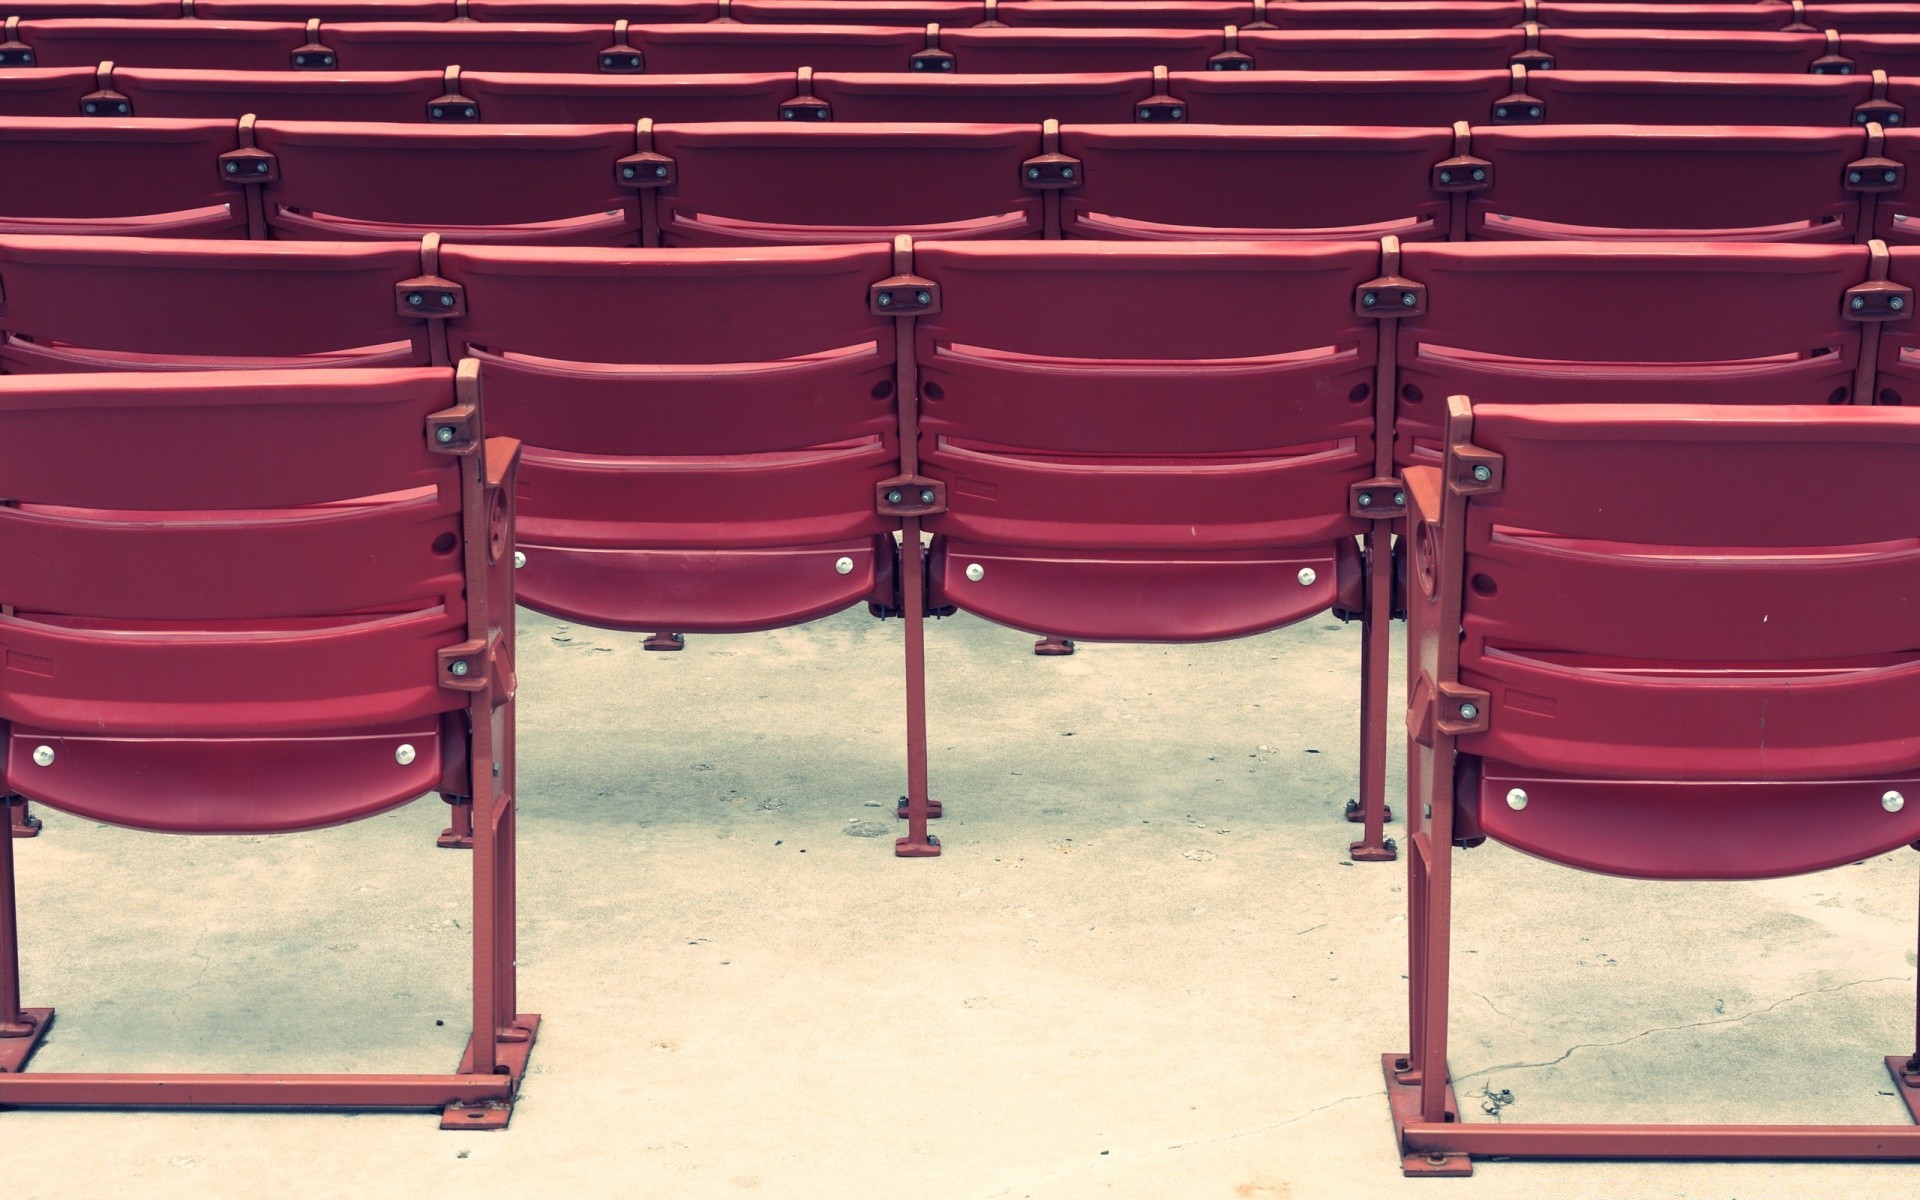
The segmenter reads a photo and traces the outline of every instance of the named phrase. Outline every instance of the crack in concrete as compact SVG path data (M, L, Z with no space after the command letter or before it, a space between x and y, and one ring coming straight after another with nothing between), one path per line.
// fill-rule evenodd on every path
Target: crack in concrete
M1475 996L1479 998L1486 1003L1489 1008L1497 1014L1510 1020L1513 1019L1512 1015L1499 1008L1486 994L1468 989Z
M1253 1129L1207 1137L1195 1138L1128 1154L1104 1156L1104 1160L1063 1167L1008 1186L982 1199L993 1200L1011 1195L1020 1189L1033 1187L1056 1178L1093 1167L1115 1164L1122 1161L1136 1162L1151 1156L1203 1145L1215 1145L1263 1134L1298 1123L1334 1107L1360 1100L1386 1096L1382 1088L1365 1093L1342 1097L1273 1123Z
M1885 982L1903 982L1911 980L1912 976L1890 976L1852 981L1799 992L1747 1013L1676 1025L1650 1028L1616 1041L1577 1044L1552 1060L1503 1064L1452 1077L1455 1084L1499 1072L1545 1068L1557 1065L1581 1050L1621 1046L1655 1034L1739 1023L1771 1012L1785 1005L1808 996L1841 991L1860 986Z

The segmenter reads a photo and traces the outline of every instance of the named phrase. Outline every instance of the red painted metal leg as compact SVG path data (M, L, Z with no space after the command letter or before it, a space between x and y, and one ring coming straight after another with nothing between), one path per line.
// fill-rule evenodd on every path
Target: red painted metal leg
M1049 657L1074 655L1077 644L1071 639L1062 637L1048 636L1035 641L1033 652L1037 656Z
M1374 521L1367 533L1368 578L1362 624L1362 668L1358 811L1364 827L1361 839L1350 844L1350 855L1355 862L1393 861L1397 856L1397 844L1383 833L1389 816L1385 798L1385 767L1388 732L1387 705L1388 701L1392 576L1390 561L1390 535L1387 521ZM1348 819L1356 819L1351 806Z
M1420 1086L1417 1073L1411 1070L1411 1056L1388 1054L1381 1056L1393 1124L1401 1150L1403 1175L1411 1177L1470 1177L1473 1172L1471 1158L1463 1153L1409 1149L1404 1134L1405 1126L1420 1121ZM1459 1110L1449 1081L1445 1088L1446 1103L1445 1120L1457 1122Z
M438 836L437 845L442 848L471 850L474 846L472 804L470 798L443 794L443 798L450 806L450 825Z
M54 1016L52 1008L24 1009L21 1004L17 915L12 838L0 838L0 1073L16 1073L22 1070L44 1036ZM10 811L24 807L25 801L18 797L5 797L0 799Z
M27 800L23 798L8 806L11 812L10 833L12 838L30 838L38 836L42 829L42 823L39 818L32 816Z
M652 633L643 643L643 648L648 651L663 652L682 651L685 647L684 635L676 632L663 632Z
M927 816L931 819L939 819L943 814L943 809L939 800L930 798L927 802ZM909 806L907 797L899 797L896 806L896 817L900 819L907 819Z
M920 539L920 521L909 517L904 521L902 565L903 612L905 627L908 795L904 804L909 834L896 840L895 856L913 858L934 857L940 855L940 841L926 830L932 804L928 796L928 751L924 640L925 613L924 554Z

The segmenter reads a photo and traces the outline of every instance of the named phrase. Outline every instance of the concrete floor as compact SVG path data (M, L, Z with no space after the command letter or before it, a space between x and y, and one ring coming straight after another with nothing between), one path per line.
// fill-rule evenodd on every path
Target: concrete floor
M1403 869L1347 863L1341 805L1354 791L1358 630L1323 618L1275 635L1207 647L1084 647L1074 659L1033 659L1028 637L961 617L930 629L935 794L948 804L942 859L903 863L889 854L902 768L898 625L848 615L798 630L731 638L693 637L683 654L643 654L639 639L522 615L523 1005L547 1021L510 1131L443 1134L429 1115L5 1112L0 1173L9 1200L63 1197L818 1197L839 1200L1261 1200L1367 1196L1848 1197L1920 1195L1920 1166L1482 1163L1474 1180L1402 1180L1378 1072L1378 1054L1404 1048ZM1582 876L1492 846L1464 855L1458 885L1454 1067L1469 1118L1483 1120L1484 1092L1511 1091L1516 1120L1901 1121L1880 1057L1911 1048L1916 864L1906 852L1818 876L1769 883L1657 885ZM129 833L47 812L45 837L19 846L27 1000L61 1010L36 1066L49 1070L446 1070L465 1039L466 855L433 848L445 808L432 800L344 829L291 837L194 840Z

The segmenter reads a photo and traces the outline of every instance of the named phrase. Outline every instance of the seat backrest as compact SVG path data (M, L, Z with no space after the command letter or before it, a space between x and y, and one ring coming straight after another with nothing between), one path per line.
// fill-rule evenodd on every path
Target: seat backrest
M939 47L952 55L954 68L957 73L1032 74L1148 71L1159 65L1176 70L1205 70L1210 59L1226 48L1222 28L1003 28L981 27L940 31Z
M486 374L489 428L525 441L519 530L526 563L515 577L522 602L542 611L619 628L718 631L779 627L831 613L891 588L891 532L899 522L876 515L875 487L899 469L893 320L870 310L868 288L892 274L890 246L631 251L450 247L441 255L442 272L465 289L467 308L449 324L455 354L478 357Z
M16 69L0 69L0 116L67 117L82 115L82 99L97 88L97 70L84 67L51 68L28 67Z
M1042 75L930 75L896 72L851 74L815 74L810 94L828 104L832 121L1040 123L1049 118L1067 122L1128 122L1134 119L1135 106L1151 94L1150 77L1144 72Z
M449 22L455 19L458 9L457 0L193 0L193 19L225 21L272 21L302 23L316 19L326 22L369 21Z
M918 245L913 269L938 287L940 312L916 319L921 473L945 484L947 510L925 521L936 536L931 585L934 604L954 604L1017 627L1121 640L1207 640L1276 627L1333 603L1341 551L1362 528L1349 513L1349 486L1373 473L1376 327L1355 312L1355 290L1379 271L1377 245L1221 243L1114 247L1067 243Z
M660 231L666 245L783 244L875 241L906 232L918 238L1014 238L1039 236L1043 228L1042 194L1025 187L1023 163L1041 152L1041 129L1022 125L802 124L774 122L667 126L655 130L654 149L673 160L674 180L658 192Z
M1328 73L1313 71L1194 72L1171 74L1166 94L1180 102L1182 111L1174 119L1206 124L1273 125L1401 125L1445 128L1460 120L1478 123L1490 120L1499 101L1513 91L1512 75L1505 69L1457 70Z
M1920 33L1920 5L1909 3L1847 3L1827 4L1811 3L1806 5L1806 22L1817 29L1833 29L1847 35L1847 53L1853 53L1853 35L1894 33L1905 34ZM1874 69L1863 63L1862 70Z
M1239 49L1251 56L1254 71L1350 71L1379 72L1504 69L1526 46L1526 37L1519 29L1417 29L1307 30L1242 31L1238 38Z
M1486 693L1485 728L1460 735L1457 749L1481 760L1487 775L1540 779L1533 805L1480 804L1487 831L1546 857L1630 875L1755 877L1815 870L1882 852L1920 836L1913 813L1897 821L1879 802L1888 783L1912 786L1920 760L1909 717L1920 697L1920 630L1911 601L1920 580L1920 411L1877 407L1702 407L1660 405L1471 405L1470 443L1457 418L1448 436L1494 464L1491 491L1475 487L1442 555L1436 583L1461 603L1460 684ZM1700 827L1690 808L1726 806L1729 792L1744 792L1750 809L1730 808L1721 837L1738 847L1688 846L1681 830ZM1612 835L1569 837L1560 806L1598 806L1616 825ZM1650 789L1665 808L1637 808L1604 786L1624 779ZM1430 527L1416 532L1416 578L1428 578ZM1620 853L1634 832L1648 842L1637 855Z
M22 19L57 19L102 18L123 19L175 19L181 16L182 6L179 0L12 0L6 6L8 16L16 16Z
M1544 0L1536 6L1535 20L1546 28L1612 28L1678 30L1746 30L1768 32L1785 30L1795 19L1793 6L1780 0L1757 0L1745 3L1591 3L1586 0ZM1818 29L1836 28L1814 16L1810 4L1805 22Z
M12 668L0 676L0 724L13 723L9 771L34 771L16 743L48 734L170 739L348 733L463 708L467 694L442 686L438 653L469 638L463 528L486 527L461 454L435 452L429 421L457 405L453 371L423 368L329 372L132 373L0 378L0 472L10 504L0 511L0 618ZM136 790L113 817L134 825L156 798ZM42 796L59 786L52 771L20 791ZM410 798L434 783L417 779ZM85 769L69 757L55 768Z
M189 117L237 119L249 113L266 120L316 120L406 122L425 121L430 103L444 92L441 72L223 71L135 67L115 68L111 81L113 90L123 95L137 117Z
M643 50L647 72L659 74L794 71L808 65L819 71L906 71L912 55L927 48L928 35L923 27L811 25L756 25L740 23L703 24L633 26L629 31L629 43Z
M1589 238L1593 237L1821 241L1852 241L1859 227L1861 196L1846 189L1847 167L1865 152L1865 138L1861 130L1742 126L1540 126L1475 128L1472 134L1472 153L1490 164L1491 186L1468 197L1467 238Z
M1707 29L1677 30L1639 30L1550 28L1540 32L1539 43L1558 70L1602 70L1801 74L1828 52L1826 35L1816 32L1760 32Z
M636 151L635 129L629 126L396 125L262 121L256 127L256 145L274 156L277 176L261 187L265 222L274 238L396 240L438 231L450 241L488 241L551 245L629 245L637 243L642 221L636 192L620 183L618 162Z
M1373 29L1399 30L1454 28L1511 29L1526 21L1525 6L1518 0L1331 0L1311 3L1269 3L1265 9L1268 21L1281 30L1298 29L1344 30Z
M1845 318L1847 290L1868 278L1867 247L1703 244L1657 246L1574 242L1525 244L1489 242L1409 245L1402 252L1400 272L1427 290L1424 310L1398 320L1396 458L1404 464L1438 454L1449 396L1465 394L1500 404L1639 403L1831 405L1852 402L1862 344L1862 325Z
M123 65L222 70L292 70L296 50L307 43L305 26L297 22L187 20L177 19L143 20L113 18L31 20L19 24L18 39L32 50L35 66L93 66L107 60Z
M943 27L960 27L981 23L987 10L983 0L731 0L727 14L732 20L752 24L855 25L904 27L937 24ZM1001 6L1001 20L1005 21L1005 7Z
M1244 26L1255 20L1255 5L1249 0L1129 0L1125 3L1110 3L1105 0L1004 0L995 7L996 20L1009 27L1108 28L1130 26L1161 29L1196 28L1218 31L1228 26ZM943 21L943 25L960 24Z
M458 79L460 93L474 102L482 121L493 123L541 124L629 124L644 118L659 122L774 120L782 104L795 94L793 73L665 75L546 74L517 72L462 72Z
M1873 95L1873 82L1865 75L1720 74L1637 71L1555 71L1530 72L1526 80L1527 92L1543 104L1548 120L1555 124L1785 125L1840 127L1857 123L1856 110Z
M613 43L612 21L601 23L418 22L380 21L325 24L320 29L321 43L336 53L339 69L351 71L400 71L433 70L456 64L464 69L558 73L599 71L602 53Z
M611 4L606 0L466 0L469 19L480 21L537 22L595 22L625 19L636 24L703 23L717 20L719 13L718 0L616 0Z
M235 121L19 117L0 120L0 213L0 233L132 234L179 237L247 237L245 195L222 180L219 156L239 148Z
M1355 240L1394 234L1406 241L1448 236L1450 198L1432 189L1432 169L1451 154L1454 136L1447 128L1167 126L1071 126L1062 130L1060 149L1083 165L1083 184L1060 194L1062 235L1073 237L1162 239L1189 236Z
M432 360L425 322L402 314L396 299L396 286L422 273L418 244L205 242L129 238L8 236L0 239L0 370L12 374L124 370L200 371L217 368L252 368L429 366Z

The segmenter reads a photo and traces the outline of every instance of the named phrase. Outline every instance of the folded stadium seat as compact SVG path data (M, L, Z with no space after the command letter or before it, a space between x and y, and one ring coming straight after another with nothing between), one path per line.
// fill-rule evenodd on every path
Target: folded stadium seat
M5 5L6 15L29 19L102 19L179 19L183 12L182 0L11 0Z
M1563 70L1529 72L1525 89L1542 104L1551 124L1765 125L1840 126L1864 123L1868 118L1896 124L1903 116L1897 109L1869 106L1875 84L1865 75L1732 74Z
M928 610L962 609L1013 628L1076 639L1133 642L1199 642L1251 635L1329 611L1362 612L1366 590L1356 539L1371 526L1355 498L1375 477L1379 330L1358 303L1382 265L1377 244L1214 243L1124 247L1066 244L918 245L912 270L933 297L929 312L912 319L918 380L917 457L907 468L929 504ZM910 559L902 569L909 613L916 602ZM1377 684L1385 679L1383 653L1363 670ZM1362 725L1384 750L1384 721ZM923 669L909 643L909 679Z
M1526 47L1526 35L1520 30L1450 29L1434 30L1344 30L1241 31L1238 38L1239 50L1251 55L1253 71L1384 72L1505 69Z
M1468 1175L1477 1157L1920 1159L1920 1129L1912 1125L1612 1125L1463 1120L1447 1073L1453 848L1490 838L1547 862L1617 876L1671 880L1765 879L1855 863L1920 839L1920 747L1910 717L1920 703L1920 629L1911 600L1920 587L1920 412L1902 408L1484 404L1450 400L1444 462L1405 471L1415 552L1409 633L1410 1048L1382 1059L1406 1174ZM1913 1119L1920 1120L1920 1053L1883 1060ZM1739 1088L1742 1068L1721 1053L1712 1087ZM1500 903L1526 902L1503 888Z
M634 76L461 71L457 79L458 93L472 101L479 120L495 123L546 124L631 124L640 119L681 122L772 120L796 91L793 72L771 72L755 74L645 75Z
M1855 34L1920 33L1920 4L1906 3L1856 3L1822 4L1807 4L1804 20L1814 28L1837 30L1847 36L1849 47Z
M979 28L940 31L937 48L952 55L952 69L958 73L1003 74L1083 73L1150 70L1157 65L1174 70L1203 70L1228 48L1222 29L1067 28Z
M1856 73L1856 68L1835 55L1835 41L1818 32L1761 32L1693 29L1673 30L1639 30L1550 28L1539 31L1537 43L1554 69L1586 71L1596 70L1743 73L1809 73L1845 74ZM1854 58L1853 38L1846 41L1846 58ZM1870 70L1870 65L1859 65L1858 71Z
M191 19L230 21L280 21L302 23L316 19L326 22L362 21L446 22L454 20L459 12L459 0L191 0Z
M1846 54L1857 62L1859 71L1883 70L1895 78L1920 76L1920 33L1889 33L1885 34L1863 34L1848 36L1845 41Z
M1454 138L1448 129L1328 126L1281 127L1128 125L1071 127L1061 130L1059 153L1081 165L1078 184L1061 191L1061 236L1110 239L1253 239L1364 240L1392 233L1404 240L1445 239L1450 233L1451 197L1434 187L1433 169L1452 154Z
M1890 320L1866 326L1880 331L1876 355L1876 367L1871 402L1889 406L1920 407L1920 342L1911 320ZM1920 281L1920 248L1893 245L1890 250L1888 295L1911 297ZM1885 313L1884 298L1870 295L1866 299L1881 301L1869 308ZM1912 303L1907 302L1905 312L1912 312Z
M992 9L998 22L1011 27L1097 28L1138 27L1161 29L1199 28L1217 31L1228 26L1246 27L1256 21L1256 11L1280 10L1281 3L1255 5L1251 0L1127 0L1123 3L1104 0L999 0ZM780 0L760 0L764 3L776 3ZM738 5L752 0L735 0Z
M255 834L318 829L377 814L439 788L466 788L479 808L472 905L473 1037L458 1069L439 1075L42 1074L23 1070L54 1013L21 1006L11 838L0 842L0 1041L0 1104L10 1106L442 1108L443 1128L503 1128L539 1024L514 1005L514 766L512 530L513 442L483 439L476 370L384 370L83 375L0 378L0 470L11 504L0 515L0 622L11 668L0 675L6 806L27 798L95 821L176 834Z
M418 243L218 242L137 238L0 236L0 372L22 374L123 370L192 370L252 368L428 366L436 361L428 323L409 312L396 290L422 273Z
M172 237L243 238L249 235L245 193L222 178L222 158L240 148L234 121L16 117L0 120L0 160L8 165L0 175L0 233L131 234Z
M1850 168L1868 148L1860 130L1741 126L1561 126L1476 128L1467 157L1488 174L1483 190L1463 192L1465 239L1543 238L1562 239L1595 238L1844 242L1861 234L1861 209L1873 200L1847 183Z
M657 192L660 233L664 245L795 244L875 241L903 232L926 238L1018 238L1042 236L1047 192L1027 187L1026 165L1043 153L1040 127L1016 125L714 123L663 127L655 131L654 149L669 160L670 181Z
M15 30L10 19L8 42L22 46L0 62L12 66L95 66L101 62L182 69L242 70L285 70L306 64L318 70L328 66L317 53L310 64L296 63L296 56L309 46L308 29L297 22L175 20L90 19L22 21ZM13 61L23 54L30 56L30 62Z
M135 117L223 117L234 121L249 112L267 120L320 120L405 122L426 120L429 104L443 93L441 72L221 71L116 67L102 88L122 97Z
M1483 242L1407 246L1399 271L1425 291L1426 305L1398 322L1396 462L1438 461L1449 395L1474 395L1496 403L1834 404L1868 400L1872 385L1863 379L1863 339L1879 326L1848 320L1848 291L1868 277L1869 248L1855 245L1537 243ZM1703 321L1700 314L1742 312L1739 321ZM1566 298L1578 297L1579 321L1566 320Z
M407 239L438 231L448 240L550 245L634 245L644 222L637 187L621 182L621 159L634 156L638 145L634 126L401 125L336 122L259 122L254 141L274 168L258 189L266 234L277 239Z
M752 25L736 23L705 24L633 26L629 31L630 43L643 51L646 71L656 74L697 73L747 73L795 70L804 65L819 71L902 71L935 40L925 28L815 25Z
M723 633L793 626L866 602L894 608L897 520L877 512L876 487L899 471L893 322L869 311L868 289L892 273L886 245L646 252L449 246L439 268L464 293L465 306L448 324L453 355L478 358L487 377L488 427L526 440L518 545L525 564L515 577L521 602L537 610L607 628Z
M1150 79L1144 72L1044 75L924 75L895 72L856 74L815 74L805 92L825 107L827 120L851 121L1039 123L1050 117L1064 122L1115 123L1133 121L1136 107L1151 95ZM790 119L807 120L820 108L801 105Z
M934 23L948 28L980 24L986 17L988 7L984 0L726 0L723 19L752 24L858 25L871 26L920 26Z
M1142 122L1179 121L1207 124L1262 125L1393 125L1447 127L1462 119L1476 124L1494 120L1499 103L1514 93L1514 78L1505 67L1480 71L1321 72L1307 71L1179 72L1165 76L1165 90L1141 108L1138 117Z
M1302 29L1337 30L1386 29L1392 30L1458 28L1509 29L1526 21L1526 6L1519 0L1329 0L1315 3L1276 2L1266 5L1266 19L1281 30Z
M603 24L534 24L462 22L395 22L332 23L319 27L320 42L336 53L339 69L346 71L403 71L440 69L453 64L469 70L521 71L550 73L639 70L624 53L616 65L608 66L609 50L619 51L623 45L610 21Z
M470 19L480 21L591 23L625 20L633 24L702 23L717 19L720 7L718 0L466 0L466 12Z
M69 117L82 114L82 100L97 88L97 73L95 69L83 67L51 68L0 69L0 116Z
M1621 28L1651 30L1722 30L1783 31L1796 24L1795 5L1774 0L1740 3L1591 3L1586 0L1540 0L1531 18L1546 28ZM1816 29L1837 28L1831 23L1815 19L1810 8L1802 23Z

